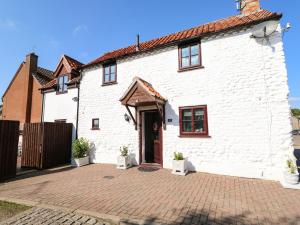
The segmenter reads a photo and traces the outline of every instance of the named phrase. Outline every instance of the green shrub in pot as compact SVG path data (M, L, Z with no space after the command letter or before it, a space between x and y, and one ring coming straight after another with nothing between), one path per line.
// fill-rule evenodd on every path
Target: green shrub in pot
M83 158L87 156L88 156L89 147L90 147L89 141L84 138L79 138L81 139L74 140L72 144L72 157L75 159Z

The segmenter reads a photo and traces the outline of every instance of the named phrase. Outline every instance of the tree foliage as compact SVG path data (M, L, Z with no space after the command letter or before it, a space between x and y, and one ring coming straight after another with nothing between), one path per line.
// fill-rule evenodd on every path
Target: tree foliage
M296 108L292 109L291 108L292 115L296 117L300 117L300 109Z

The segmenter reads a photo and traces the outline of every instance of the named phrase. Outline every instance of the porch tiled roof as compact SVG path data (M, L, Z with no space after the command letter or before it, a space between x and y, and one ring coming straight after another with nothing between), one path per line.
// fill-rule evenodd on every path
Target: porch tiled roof
M233 16L202 25L189 29L158 38L148 41L141 43L138 51L136 49L136 45L132 45L125 48L118 49L111 52L106 53L100 57L83 66L86 67L109 60L118 58L134 54L138 52L144 52L155 48L176 43L183 40L195 38L210 34L227 31L227 30L236 28L244 26L256 24L261 22L273 19L280 19L283 14L273 13L266 10L261 10L246 16L239 15Z

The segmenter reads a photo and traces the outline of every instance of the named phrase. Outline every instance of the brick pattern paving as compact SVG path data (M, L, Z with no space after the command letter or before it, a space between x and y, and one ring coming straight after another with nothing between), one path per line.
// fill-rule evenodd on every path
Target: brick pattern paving
M110 223L104 222L96 218L88 216L78 214L70 212L66 212L59 210L55 210L43 208L34 208L26 212L0 223L2 225L26 225L53 225L110 225Z
M171 171L163 169L152 172L141 172L137 167L124 171L115 169L115 166L95 164L80 168L76 168L45 175L41 174L37 176L13 181L0 185L0 197L8 197L74 209L85 210L127 218L147 219L151 225L152 221L170 224L289 224L300 225L300 191L285 189L277 182L216 175L201 173L192 173L184 177L171 175Z

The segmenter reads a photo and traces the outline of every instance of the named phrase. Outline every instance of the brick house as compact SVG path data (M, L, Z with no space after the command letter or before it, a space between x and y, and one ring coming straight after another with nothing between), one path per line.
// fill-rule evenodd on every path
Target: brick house
M46 84L41 88L41 91L44 96L43 109L43 121L48 122L67 122L73 124L73 139L76 135L78 103L79 79L80 75L79 68L84 65L80 62L66 55L63 55L53 75L53 79Z
M31 53L26 56L26 61L21 63L17 71L2 97L3 105L3 116L2 114L4 120L19 120L21 125L25 123L36 122L41 122L42 102L42 95L39 89L53 78L53 72L47 69L38 66L38 56L33 53Z
M81 69L78 136L88 138L93 144L91 159L93 163L115 163L121 146L128 145L134 164L154 164L171 169L174 150L182 152L189 162L189 170L247 177L280 180L286 155L292 152L290 113L288 99L287 73L282 38L282 32L279 22L283 15L260 9L259 0L242 0L240 14L148 41L140 43L138 38L136 44L107 53L87 64ZM269 37L263 38L253 36L254 31L261 31ZM267 34L269 24L276 25L274 32Z

